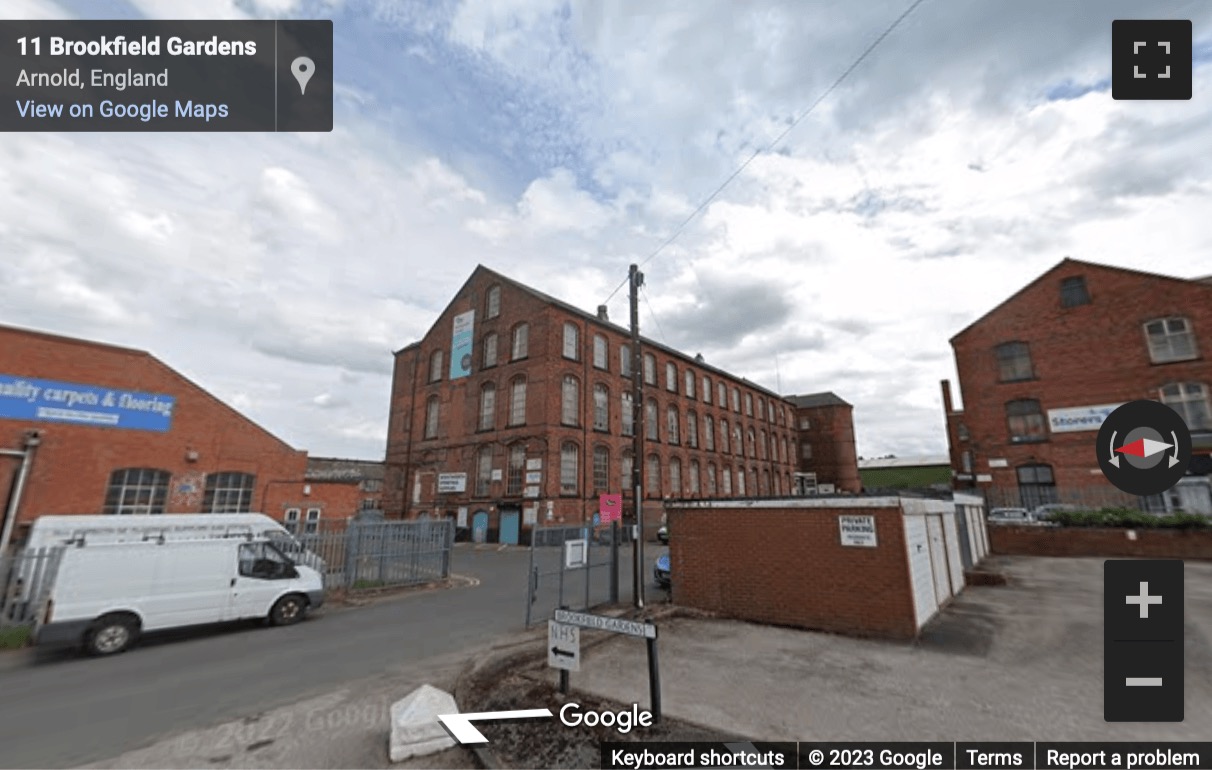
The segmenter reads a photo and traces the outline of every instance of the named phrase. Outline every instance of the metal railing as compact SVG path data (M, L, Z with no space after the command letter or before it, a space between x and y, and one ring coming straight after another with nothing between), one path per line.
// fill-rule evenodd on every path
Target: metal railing
M0 556L0 627L16 625L33 625L48 596L64 548L60 546L28 550L9 557Z
M589 609L599 604L616 603L619 599L619 551L623 528L575 526L538 527L532 529L525 620L526 628L549 619L557 608ZM565 544L580 540L587 541L584 566L569 568L565 562Z
M454 522L449 520L427 521L353 522L343 531L298 535L298 541L313 557L312 561L323 575L326 588L356 589L425 583L448 579L450 574L451 552L454 540Z

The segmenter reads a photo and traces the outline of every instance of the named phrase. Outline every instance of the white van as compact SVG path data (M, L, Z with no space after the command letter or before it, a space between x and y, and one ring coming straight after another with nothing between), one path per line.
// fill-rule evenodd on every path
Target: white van
M51 581L48 600L41 612L34 635L36 645L81 645L92 654L107 655L126 650L142 632L253 618L265 618L275 625L288 625L303 619L308 611L323 605L324 595L321 575L310 567L298 565L267 539L160 540L147 542L89 542L87 538L64 547Z

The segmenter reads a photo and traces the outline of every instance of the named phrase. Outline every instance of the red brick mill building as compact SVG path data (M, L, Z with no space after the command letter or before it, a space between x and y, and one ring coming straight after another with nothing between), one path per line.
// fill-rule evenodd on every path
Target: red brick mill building
M644 403L639 426L632 425L629 332L608 320L604 307L591 314L480 266L474 271L423 339L396 352L386 462L385 509L388 517L453 517L477 539L517 543L533 525L590 522L599 508L599 495L622 493L631 486L633 429L644 430L645 522L659 527L666 499L792 495L801 464L795 403L695 357L643 338ZM844 429L850 452L819 446L822 457L853 457L853 432L848 409L830 411L830 423ZM836 479L838 489L857 487L857 469ZM835 462L819 474L821 482L836 477Z
M316 531L332 522L341 522L381 500L382 464L309 458L148 352L14 327L0 326L0 512L9 522L10 544L19 544L30 521L44 514L220 513L263 512L297 531ZM14 490L24 463L26 479L19 497Z
M950 383L942 383L951 457L957 487L982 492L991 505L1033 506L1053 501L1097 506L1127 504L1155 511L1178 510L1212 514L1212 404L1212 279L1192 280L1066 259L952 338L963 408L953 407ZM1138 399L1156 399L1181 414L1191 430L1194 448L1188 476L1168 494L1146 499L1126 498L1107 482L1098 467L1093 443L1104 416L1119 404Z

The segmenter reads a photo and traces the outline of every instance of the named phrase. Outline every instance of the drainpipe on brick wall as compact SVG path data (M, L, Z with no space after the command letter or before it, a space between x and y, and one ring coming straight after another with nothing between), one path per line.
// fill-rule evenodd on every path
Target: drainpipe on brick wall
M0 450L0 455L20 457L22 461L13 486L5 513L3 527L0 531L0 559L6 555L19 511L22 496L32 463L36 447L40 444L41 432L33 429L24 435L24 450Z

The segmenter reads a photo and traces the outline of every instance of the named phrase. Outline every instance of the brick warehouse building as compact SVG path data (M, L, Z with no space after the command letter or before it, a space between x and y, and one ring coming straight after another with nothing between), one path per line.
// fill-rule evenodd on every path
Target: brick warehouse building
M147 352L0 325L0 451L0 513L17 503L12 543L20 542L26 524L43 514L114 513L264 512L282 521L299 520L299 530L309 529L306 523L353 515L357 507L347 481L308 477L309 463L306 452L295 450ZM13 500L14 481L22 461L16 454L35 431L39 441L28 460L28 478L19 500Z
M853 419L853 406L832 392L786 397L794 409L799 449L797 459L801 479L805 482L814 481L823 493L836 492L859 493L862 489L858 465ZM800 491L806 491L807 484L802 482Z
M952 338L963 403L962 411L952 407L950 383L942 382L951 458L957 487L982 490L992 505L1034 505L1054 501L1091 505L1141 505L1150 510L1178 509L1212 513L1208 481L1212 465L1212 361L1212 280L1188 280L1066 259ZM1153 499L1126 498L1107 482L1099 470L1093 443L1105 414L1120 404L1137 399L1161 400L1183 416L1192 432L1194 450L1188 476L1171 494Z
M594 315L479 266L423 338L396 353L388 440L385 503L388 516L455 518L479 539L518 542L524 530L536 524L590 521L599 508L599 494L627 493L633 463L629 331L607 320L604 307ZM644 455L645 521L660 523L664 498L781 495L791 494L798 465L794 405L772 392L666 346L644 338Z

